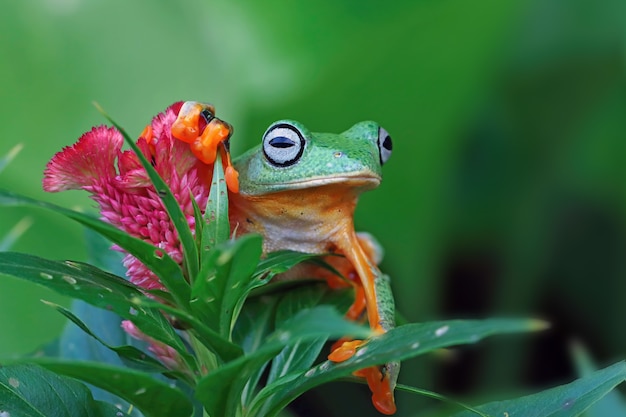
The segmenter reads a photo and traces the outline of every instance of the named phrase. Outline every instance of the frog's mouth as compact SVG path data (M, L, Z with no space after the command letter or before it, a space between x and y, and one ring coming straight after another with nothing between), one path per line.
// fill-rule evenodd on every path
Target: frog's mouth
M329 185L344 185L350 188L365 188L369 189L376 188L381 183L381 178L378 176L366 173L354 173L356 174L351 174L329 177L309 178L305 180L291 181L281 184L281 188L300 189L319 187Z

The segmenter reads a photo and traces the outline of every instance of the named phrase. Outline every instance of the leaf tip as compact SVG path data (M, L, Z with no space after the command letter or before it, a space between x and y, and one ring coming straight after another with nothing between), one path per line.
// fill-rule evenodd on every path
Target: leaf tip
M551 323L547 321L539 319L530 319L528 323L528 327L530 331L541 331L549 329L551 327Z

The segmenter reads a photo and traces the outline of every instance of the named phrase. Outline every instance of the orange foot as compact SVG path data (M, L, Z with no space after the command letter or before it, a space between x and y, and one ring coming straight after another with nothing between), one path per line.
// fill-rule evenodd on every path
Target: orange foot
M383 414L388 415L393 415L396 411L395 402L389 376L381 372L381 367L373 366L356 371L352 374L356 376L365 378L372 394L372 402L376 409ZM364 345L367 341L357 340L353 340L341 339L333 345L332 351L328 357L329 360L336 363L346 361L355 355L358 349Z

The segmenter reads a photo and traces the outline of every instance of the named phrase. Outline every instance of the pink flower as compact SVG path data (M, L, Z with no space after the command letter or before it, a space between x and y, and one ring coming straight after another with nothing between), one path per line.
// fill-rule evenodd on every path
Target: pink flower
M82 135L73 146L65 148L54 156L44 171L43 189L52 192L74 189L82 189L88 191L99 206L102 219L112 224L133 236L151 243L167 252L176 262L182 263L182 249L177 233L145 171L133 151L122 151L123 137L115 128L99 126ZM195 223L191 195L199 207L205 207L211 183L212 167L199 161L185 143L172 137L171 128L182 106L182 101L167 108L165 112L156 116L138 139L137 144L143 153L170 188L183 211L193 232ZM132 255L126 254L123 262L127 270L127 275L132 283L147 289L164 289L156 276Z

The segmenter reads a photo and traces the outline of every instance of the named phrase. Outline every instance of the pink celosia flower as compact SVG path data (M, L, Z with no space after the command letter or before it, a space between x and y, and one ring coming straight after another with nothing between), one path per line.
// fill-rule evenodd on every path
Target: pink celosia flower
M44 191L55 192L72 189L82 189L88 191L99 206L102 218L133 236L149 242L165 251L177 262L182 263L182 248L175 229L146 173L133 151L122 151L123 137L115 128L99 126L82 135L76 144L65 148L54 156L45 169L43 183ZM205 207L211 185L212 167L201 162L192 154L188 145L171 137L171 127L182 105L181 101L174 104L153 119L151 125L146 128L136 143L171 189L193 231L195 222L190 194L200 207ZM164 288L157 277L132 255L126 254L124 261L128 276L133 283L147 289Z

